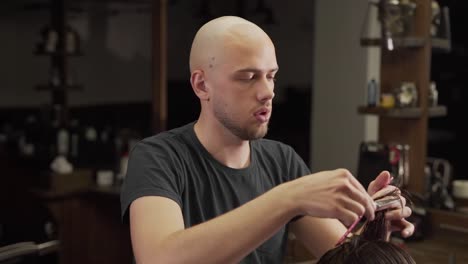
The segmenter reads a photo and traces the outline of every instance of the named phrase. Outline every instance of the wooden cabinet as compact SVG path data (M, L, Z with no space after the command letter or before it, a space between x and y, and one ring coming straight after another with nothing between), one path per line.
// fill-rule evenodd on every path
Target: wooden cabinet
M132 263L133 257L130 240L130 235L129 226L122 223L120 216L120 206L119 195L120 191L118 187L90 187L79 190L62 192L52 191L36 191L35 193L49 208L57 221L60 244L59 258L61 263L73 264L74 263L123 263Z

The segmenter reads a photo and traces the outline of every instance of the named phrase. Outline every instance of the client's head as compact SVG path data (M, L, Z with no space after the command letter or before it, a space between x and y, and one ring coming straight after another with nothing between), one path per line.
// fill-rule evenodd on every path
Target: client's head
M367 222L362 233L354 236L340 245L330 250L321 257L317 264L402 264L412 264L416 263L407 251L392 243L386 241L387 231L384 211L376 212L375 221Z

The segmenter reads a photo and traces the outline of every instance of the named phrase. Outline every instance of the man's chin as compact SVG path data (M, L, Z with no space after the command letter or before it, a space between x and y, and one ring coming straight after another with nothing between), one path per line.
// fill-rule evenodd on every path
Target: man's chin
M260 139L265 137L268 131L268 126L266 125L259 128L255 131L251 131L253 132L249 134L249 139L251 140Z

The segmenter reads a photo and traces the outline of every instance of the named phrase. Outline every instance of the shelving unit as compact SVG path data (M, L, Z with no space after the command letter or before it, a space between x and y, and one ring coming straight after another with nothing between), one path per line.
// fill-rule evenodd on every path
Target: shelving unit
M418 34L410 35L406 37L396 37L392 38L394 45L396 49L405 48L423 48L430 39L430 45L433 51L440 52L450 52L452 47L451 46L451 40L450 17L448 6L441 9L441 17L438 31L435 35L431 36L431 34L427 35L422 35ZM360 43L363 46L382 46L382 39L377 37L375 38L361 38ZM431 9L431 3L424 3L425 6L421 5L421 1L415 1L418 5L417 9L426 8ZM429 22L428 26L428 30L430 30L431 22ZM432 13L432 10L428 11ZM416 20L418 19L416 16ZM418 30L417 28L415 32Z
M67 37L67 0L50 0L49 4L50 10L50 20L49 25L56 35L56 42L51 52L44 48L46 39L44 39L42 45L38 45L34 51L34 55L44 57L48 57L50 60L50 68L54 75L55 76L49 76L49 82L46 84L39 84L34 87L38 91L47 91L51 93L51 106L59 105L62 112L61 114L60 112L62 125L67 125L69 121L68 110L68 100L67 96L69 91L76 91L83 90L83 85L72 83L70 83L71 77L69 69L69 58L83 56L83 52L80 50L78 44L72 53L67 50ZM76 38L75 42L79 42ZM53 78L55 79L54 81L50 80Z
M408 185L403 187L412 192L421 194L425 192L425 177L424 170L427 153L427 138L428 118L446 115L447 111L444 106L429 107L430 65L432 52L436 45L441 45L436 48L443 48L446 43L436 40L431 40L430 30L432 13L430 1L422 0L416 0L417 7L415 11L412 30L409 35L410 37L394 39L395 49L390 51L382 48L381 55L381 81L381 93L390 93L403 82L412 82L416 85L418 96L418 105L414 108L387 109L379 108L358 107L358 113L376 115L380 118L378 132L380 143L394 143L407 144L411 147L409 161L410 167ZM381 39L361 39L361 46L381 46Z
M436 52L447 52L451 50L450 32L448 23L443 24L448 38L432 38L430 34L431 18L431 7L430 1L420 0L414 0L417 4L412 35L414 37L395 40L395 48L392 52L382 48L381 57L381 93L391 93L393 89L403 82L409 81L416 84L418 96L418 105L414 108L399 108L387 109L380 107L374 107L358 106L358 113L362 114L375 115L379 117L379 141L385 143L398 143L410 145L410 172L408 185L403 187L413 193L423 194L427 192L424 168L426 163L428 138L428 122L429 118L445 116L448 109L444 106L433 107L429 105L429 90L431 78L430 72L432 54ZM455 230L467 232L466 218L466 214L428 208L433 229ZM381 45L380 39L363 39L360 43L364 46L372 46ZM448 9L444 8L445 17L448 18Z

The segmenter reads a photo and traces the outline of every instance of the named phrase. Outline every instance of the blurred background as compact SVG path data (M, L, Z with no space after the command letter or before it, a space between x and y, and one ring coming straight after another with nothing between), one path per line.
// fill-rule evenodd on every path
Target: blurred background
M0 31L3 39L0 51L0 141L1 197L0 246L26 241L41 243L60 241L55 259L42 260L47 262L59 260L63 263L127 263L131 257L128 228L120 224L119 188L125 174L125 163L133 144L144 137L194 121L198 118L199 103L190 86L188 60L191 43L198 28L212 18L224 15L238 15L253 21L263 28L274 40L281 69L276 88L276 99L269 137L282 140L293 145L307 163L309 159L309 135L311 110L313 34L313 1L299 1L292 5L285 5L280 1L227 1L75 0L8 0L0 2Z

